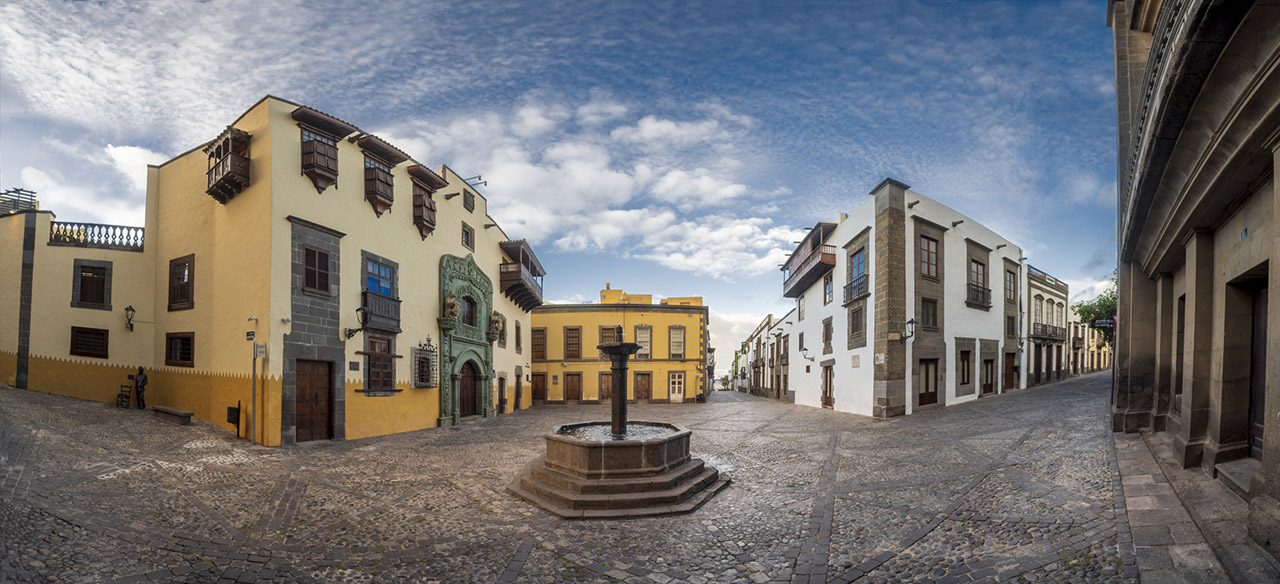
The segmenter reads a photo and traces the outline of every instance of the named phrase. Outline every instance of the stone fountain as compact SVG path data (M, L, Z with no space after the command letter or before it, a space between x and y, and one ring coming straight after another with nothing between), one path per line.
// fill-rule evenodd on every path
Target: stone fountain
M615 336L620 342L599 344L598 349L610 356L612 363L612 422L583 422L559 426L554 433L546 435L546 454L532 461L507 487L509 492L561 518L570 519L621 518L667 515L692 512L729 484L730 478L721 475L717 469L689 455L691 430L670 423L627 420L627 361L641 346L636 343L621 342L623 329L619 325Z

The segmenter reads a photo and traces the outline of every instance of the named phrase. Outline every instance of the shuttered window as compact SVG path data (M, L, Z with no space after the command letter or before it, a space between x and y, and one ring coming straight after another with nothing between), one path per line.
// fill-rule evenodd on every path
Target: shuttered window
M70 355L74 355L101 358L108 358L108 345L109 331L102 329L71 327Z
M531 346L532 358L535 360L546 360L546 329L536 328L531 330Z
M565 353L565 359L577 359L581 358L581 328L577 327L565 327L564 332L565 345L564 349Z
M652 354L651 351L651 339L652 329L647 326L638 326L635 330L635 342L642 346L635 355L635 359L650 359Z

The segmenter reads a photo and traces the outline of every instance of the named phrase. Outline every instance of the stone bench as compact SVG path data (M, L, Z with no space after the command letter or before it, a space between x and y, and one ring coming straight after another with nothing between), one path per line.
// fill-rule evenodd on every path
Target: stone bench
M152 406L151 408L157 417L163 418L183 425L189 425L193 412L180 410L164 406Z

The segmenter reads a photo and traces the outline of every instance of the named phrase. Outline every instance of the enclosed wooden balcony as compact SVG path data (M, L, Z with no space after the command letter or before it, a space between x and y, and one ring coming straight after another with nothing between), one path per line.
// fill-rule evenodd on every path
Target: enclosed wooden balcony
M799 297L806 289L832 269L836 262L836 246L824 244L826 238L837 226L833 223L820 222L814 226L806 237L798 245L782 269L784 277L783 297L794 298Z
M500 280L499 285L505 295L522 310L529 311L543 304L543 277L546 273L526 240L504 241L499 244L502 250L509 260L500 265Z
M401 300L366 290L362 294L362 305L366 312L367 320L365 328L395 333L400 333L400 308Z
M209 155L209 168L207 172L207 194L224 205L250 184L249 145L250 135L244 131L228 126L221 135L204 148L204 152Z

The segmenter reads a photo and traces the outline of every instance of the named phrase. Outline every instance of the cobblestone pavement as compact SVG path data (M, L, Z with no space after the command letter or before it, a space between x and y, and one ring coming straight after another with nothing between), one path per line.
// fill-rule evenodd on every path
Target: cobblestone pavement
M516 471L544 449L541 436L557 423L608 418L607 406L547 406L451 428L285 449L256 448L205 422L181 426L157 420L150 413L0 387L0 582L493 582L738 582L1134 582L1138 573L1107 416L1109 377L1094 375L886 422L726 392L713 393L708 404L632 405L633 418L677 422L694 430L692 451L734 478L732 485L692 515L623 521L561 521L514 498L503 490Z

